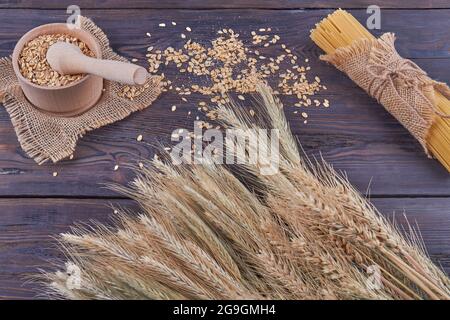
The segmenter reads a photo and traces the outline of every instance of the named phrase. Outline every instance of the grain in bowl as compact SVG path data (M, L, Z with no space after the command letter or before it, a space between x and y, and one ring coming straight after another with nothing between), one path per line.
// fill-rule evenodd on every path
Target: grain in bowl
M83 74L67 75L62 75L52 69L47 61L46 56L49 47L55 43L61 41L73 44L79 47L83 54L92 57L96 56L84 42L73 36L59 33L57 34L47 34L39 36L26 43L21 52L18 61L20 71L23 76L34 84L45 86L55 87L64 86L79 80L84 76Z

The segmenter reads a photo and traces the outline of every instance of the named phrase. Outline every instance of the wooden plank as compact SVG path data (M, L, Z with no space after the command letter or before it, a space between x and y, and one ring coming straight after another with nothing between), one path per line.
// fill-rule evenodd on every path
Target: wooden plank
M263 10L246 11L232 10L207 10L198 12L187 10L108 10L108 14L100 10L88 10L85 15L92 17L109 35L113 48L129 58L135 57L145 66L146 46L152 45L157 48L180 47L183 40L178 36L187 25L193 29L192 38L204 43L215 37L216 30L223 27L232 27L249 43L250 30L271 26L301 59L309 58L312 69L310 75L318 74L329 89L320 95L331 100L331 109L309 109L309 121L307 125L289 107L286 111L293 131L298 137L308 154L316 156L319 152L339 170L345 170L353 183L364 192L371 180L372 195L450 195L450 177L436 161L427 159L418 145L397 122L342 74L330 66L318 60L319 50L308 38L310 28L330 10L303 11ZM100 186L104 183L113 182L126 183L133 174L122 167L126 164L136 164L139 157L150 158L155 152L154 145L169 143L172 130L182 127L192 130L200 97L190 97L189 102L182 104L178 96L167 92L150 108L116 124L94 131L81 140L73 161L37 166L21 150L6 112L0 108L0 196L116 196ZM422 10L390 11L383 18L383 31L397 31L399 51L406 56L411 57L434 77L442 81L449 81L450 54L448 50L450 21L450 10ZM9 54L20 35L35 26L48 22L65 21L64 11L29 10L25 16L22 10L0 10L0 56ZM178 21L177 27L157 28L160 21ZM163 70L170 80L178 74L170 67ZM135 139L138 134L144 134L144 143L138 143ZM361 19L365 14L362 10L352 11ZM178 105L177 112L169 112L172 104ZM112 171L116 162L122 166L119 171ZM265 52L273 56L278 53L269 48ZM287 107L293 102L289 99L283 99ZM52 171L60 172L57 178L52 177ZM151 39L145 36L146 31L152 33ZM193 111L189 118L187 111Z
M100 25L108 35L114 48L126 55L132 56L145 52L145 45L151 41L155 45L164 46L181 44L180 34L187 24L194 30L190 35L201 41L207 41L216 36L216 31L222 28L233 28L244 37L250 36L250 31L271 26L274 33L278 33L286 44L294 48L299 56L320 55L321 51L309 38L310 29L318 22L334 10L315 10L311 11L297 10L126 10L85 10L82 14L91 18ZM399 51L405 58L450 58L449 46L450 36L447 31L450 27L450 10L386 10L382 15L381 30L373 30L378 35L387 32L395 32L398 38ZM1 28L0 33L0 56L10 55L17 40L26 32L34 27L47 23L58 22L65 22L68 16L64 11L48 10L27 10L25 15L23 9L14 9L4 10L0 9ZM363 24L368 16L364 10L348 10ZM163 21L168 25L165 29L157 26ZM154 34L150 40L144 35L148 32ZM176 27L170 26L171 21L179 22Z
M413 199L407 198L398 198L394 199L373 199L372 201L384 216L397 223L400 230L408 230L408 224L417 230L421 236L426 249L429 255L436 264L440 265L447 274L450 274L450 199L436 198L417 198ZM408 231L404 232L408 235Z
M60 233L68 231L70 226L75 222L87 222L92 219L102 222L108 223L111 212L110 203L117 204L131 208L136 208L132 202L125 200L111 200L47 199L0 199L0 299L15 299L32 298L41 292L41 287L34 283L27 282L30 276L37 273L39 269L54 270L55 263L64 258L56 249L56 243L53 237ZM397 220L401 225L406 226L402 213L404 211L410 222L419 226L427 249L433 260L441 265L446 272L450 274L450 199L405 199L374 199L375 205L389 217L395 211Z
M383 8L450 8L449 2L445 0L433 0L425 1L413 0L405 1L385 0L381 1L363 0L333 0L329 1L321 0L252 0L231 0L227 1L213 0L192 0L188 1L178 0L167 0L163 1L151 0L131 0L127 1L121 0L107 0L94 2L85 0L75 2L82 8L178 8L201 9L226 8L261 8L284 9L315 8L366 8L371 5L375 4ZM7 0L0 3L0 8L46 8L65 9L74 2L67 0L47 0L44 4L31 0Z
M54 269L55 264L62 261L64 257L56 250L57 244L54 237L63 232L67 232L75 222L87 222L94 220L101 222L107 222L112 212L110 205L112 204L134 208L132 202L128 200L85 200L53 199L23 199L19 200L9 199L0 199L0 299L32 298L39 294L39 285L30 282L30 276L38 274L40 268L50 271Z

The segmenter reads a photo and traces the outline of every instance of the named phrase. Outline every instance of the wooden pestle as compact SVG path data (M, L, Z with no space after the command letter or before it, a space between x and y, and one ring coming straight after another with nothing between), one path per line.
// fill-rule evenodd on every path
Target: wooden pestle
M52 69L63 75L68 74L91 74L99 76L105 79L131 85L140 85L144 84L147 78L147 73L146 69L135 64L110 60L105 60L89 57L83 54L78 46L64 42L57 42L49 47L46 57Z

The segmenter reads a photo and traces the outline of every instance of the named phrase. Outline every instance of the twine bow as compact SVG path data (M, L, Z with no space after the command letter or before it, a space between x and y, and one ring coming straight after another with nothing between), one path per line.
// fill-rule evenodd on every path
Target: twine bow
M386 87L390 85L395 90L405 103L408 103L397 90L398 85L402 85L411 88L418 94L422 96L432 111L436 114L443 118L450 118L450 114L444 114L437 109L434 102L425 97L420 87L428 85L433 86L433 80L426 81L420 80L424 77L428 78L427 74L416 64L410 60L401 57L394 54L388 62L373 62L368 65L366 69L371 76L371 80L368 87L368 93L379 101L380 101ZM393 82L396 80L400 80L401 81Z

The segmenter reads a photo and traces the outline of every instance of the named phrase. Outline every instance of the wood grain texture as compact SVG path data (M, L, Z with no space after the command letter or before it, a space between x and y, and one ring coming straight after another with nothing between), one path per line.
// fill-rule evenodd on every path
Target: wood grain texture
M150 44L156 48L178 47L182 45L181 33L187 25L194 31L188 35L204 44L215 37L216 30L226 27L239 32L248 45L251 30L270 26L301 59L308 58L312 69L310 76L318 75L329 89L319 95L330 100L331 109L309 108L308 125L294 112L292 99L283 98L290 126L309 156L322 156L337 169L346 171L351 182L363 193L369 184L375 205L389 217L395 210L397 220L404 225L403 210L411 223L417 222L430 256L450 274L450 197L450 176L436 161L427 159L414 139L379 105L334 68L318 60L321 51L309 40L309 30L335 7L363 9L350 11L361 21L366 20L365 8L374 1L367 0L319 1L281 0L179 1L109 0L95 1L78 1L84 15L92 18L108 34L113 48L122 55L139 60L138 64L145 66L146 49ZM192 129L197 110L197 102L205 99L197 96L190 97L188 103L182 103L179 97L167 92L149 108L122 121L90 133L80 141L73 160L38 166L24 154L19 145L7 113L0 106L0 299L11 298L19 299L37 297L40 287L24 281L41 267L49 271L62 257L55 249L54 236L69 229L74 222L95 219L106 223L111 212L110 203L136 207L130 200L116 199L118 195L103 187L106 182L127 183L134 175L126 166L136 164L140 159L152 157L157 150L156 146L170 144L170 133L177 128ZM382 11L382 29L375 34L391 31L397 34L397 46L400 53L418 64L436 80L450 82L448 72L450 65L450 9L448 0L410 1L384 0L377 3L381 8L394 8ZM9 55L18 39L27 31L40 24L66 21L65 7L73 1L56 1L9 0L0 2L0 57ZM164 73L172 80L177 74L173 68L165 68ZM138 134L144 135L143 143L135 141ZM177 112L169 112L173 103L178 106ZM157 27L162 21L169 25L163 29ZM170 27L170 21L177 21L177 27ZM270 47L265 55L275 55ZM113 170L115 163L121 165L118 171ZM55 170L59 173L56 178L51 175ZM152 34L151 38L144 36L148 31ZM412 10L395 10L405 7Z
M395 221L398 225L399 229L408 234L408 224L417 230L421 235L427 251L429 255L436 264L440 265L447 274L450 274L450 199L445 198L417 198L413 199L405 198L397 198L395 199L373 199L372 201L381 213L391 221Z
M83 9L92 8L173 8L205 9L222 8L237 8L244 9L261 8L284 9L315 8L366 8L370 5L376 4L382 8L450 8L450 3L445 0L429 0L425 1L415 0L385 0L381 1L365 0L231 0L227 1L213 0L165 0L161 1L155 0L108 0L96 1L82 0L75 3ZM69 0L48 0L44 3L31 0L5 0L0 4L0 8L47 8L64 9L75 2Z
M36 274L40 268L49 271L54 270L56 265L63 261L64 256L58 252L55 237L62 232L67 232L75 222L88 222L92 220L107 223L113 212L111 205L122 206L132 209L137 207L129 200L113 201L106 200L30 199L0 199L0 299L34 298L40 294L39 286L29 281L31 276Z
M285 43L294 47L298 55L318 55L323 52L309 39L310 30L323 18L334 10L330 9L310 10L195 10L159 10L143 9L137 10L113 9L111 10L84 10L82 14L93 19L108 35L114 47L124 54L133 56L145 52L145 45L150 41L156 44L166 45L170 44L174 46L181 43L180 33L185 32L184 27L188 25L194 30L190 35L201 41L209 41L216 35L216 31L225 27L234 29L244 37L249 36L251 31L270 26L274 32L282 36ZM387 10L382 13L381 30L374 30L374 34L379 35L385 32L393 32L397 33L399 51L405 58L450 58L449 36L447 31L450 26L450 9L448 10ZM54 10L30 10L16 9L0 10L0 16L2 27L0 31L0 55L10 55L15 44L24 33L37 26L48 23L65 22L68 16L64 11ZM349 10L358 20L364 23L368 16L364 10ZM166 22L167 28L157 27L160 22ZM145 36L148 31L153 34L151 39ZM179 24L174 27L170 25L171 20Z
M296 10L255 10L251 12L235 10L206 10L202 11L176 10L110 10L106 13L100 10L85 11L110 37L112 47L125 56L138 59L140 64L145 66L146 47L152 44L155 48L180 47L183 41L179 36L187 25L193 29L191 37L205 44L214 37L217 29L224 27L234 28L248 44L251 30L271 26L301 59L309 58L312 78L316 73L329 88L320 94L331 101L332 107L328 109L309 109L309 124L304 125L298 114L293 114L292 99L283 99L292 129L309 155L321 154L339 170L345 170L352 181L361 191L365 191L370 181L372 195L450 195L450 177L436 161L427 159L414 139L379 105L333 67L317 60L321 52L308 38L310 28L331 10L300 11ZM188 103L182 103L177 95L166 93L149 108L115 124L90 133L80 141L73 161L38 166L24 154L19 145L5 109L0 108L0 196L115 196L112 192L98 187L102 183L128 181L132 175L123 165L136 163L138 158L152 157L155 151L154 145L170 143L170 132L181 127L192 130L200 97L191 97ZM450 66L450 33L450 10L398 10L385 13L382 31L394 31L399 35L398 47L402 55L412 58L436 79L449 82L447 70ZM22 34L33 27L44 23L63 21L65 12L42 10L28 10L25 16L21 10L0 10L0 20L3 26L0 32L0 56L7 55ZM161 21L178 21L177 27L157 28ZM178 76L175 69L170 67L163 70L170 80ZM362 10L351 11L360 19L366 14ZM144 134L144 142L138 143L135 139L138 134ZM280 54L269 47L267 55ZM169 112L173 104L178 106L177 112ZM120 170L112 171L116 162L121 166ZM52 177L52 171L60 172L57 178ZM151 39L145 36L146 31L152 33ZM193 111L189 118L187 111Z
M60 233L69 231L69 227L76 222L86 223L91 220L107 223L111 222L112 204L123 206L138 211L136 204L126 200L109 200L49 199L18 199L14 201L7 199L0 199L0 299L14 299L37 298L41 290L40 286L27 280L40 269L50 271L55 269L55 265L62 262L64 258L56 248L56 242L53 238ZM435 263L440 264L446 272L450 274L450 199L413 199L402 198L398 199L375 199L374 203L386 216L392 218L395 211L395 217L400 226L406 227L405 219L402 215L404 211L409 223L415 224L419 227L429 254Z

